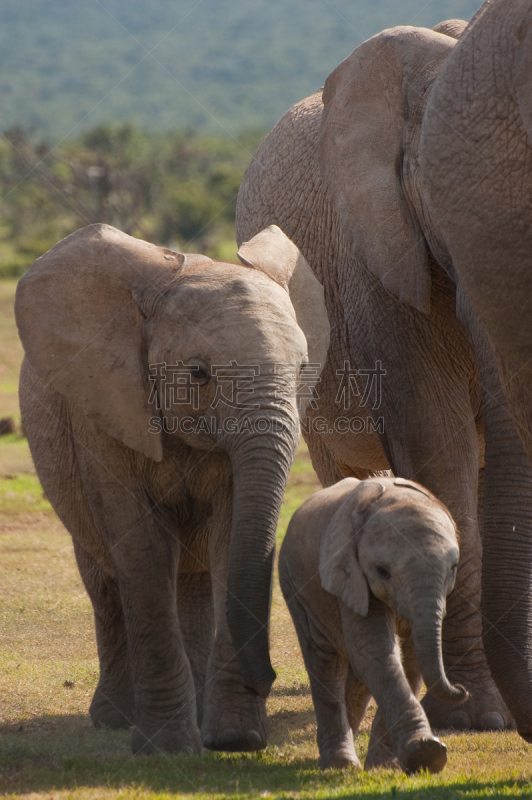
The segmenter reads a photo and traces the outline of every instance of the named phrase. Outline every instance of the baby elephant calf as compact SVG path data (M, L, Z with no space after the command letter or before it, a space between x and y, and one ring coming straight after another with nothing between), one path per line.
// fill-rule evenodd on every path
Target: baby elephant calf
M281 550L279 567L282 590L294 622L309 675L318 728L317 734L321 768L360 765L352 739L363 717L371 694L379 705L372 728L365 768L400 765L407 774L425 768L435 773L441 770L447 761L446 746L433 736L426 716L417 699L422 677L431 695L455 704L468 698L464 687L451 685L444 672L441 649L441 628L446 606L446 598L454 584L459 555L455 525L445 507L419 484L398 478L379 478L360 481L350 477L314 495L293 515Z

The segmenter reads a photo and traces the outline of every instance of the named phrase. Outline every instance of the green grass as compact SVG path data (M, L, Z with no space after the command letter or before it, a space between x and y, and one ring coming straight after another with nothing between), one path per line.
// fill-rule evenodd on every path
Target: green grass
M23 349L17 334L13 308L13 304L16 285L16 280L0 280L0 417L13 416L18 417L19 413L17 392L19 371L23 355Z
M449 750L449 763L442 774L411 777L385 770L363 773L355 770L322 772L317 769L316 728L307 677L290 617L275 580L272 607L272 661L279 676L268 701L270 745L264 752L251 755L203 754L191 757L179 756L131 757L128 732L97 731L91 725L87 711L99 675L91 607L77 571L70 538L41 492L25 439L15 434L0 438L0 762L0 794L13 798L56 800L150 800L184 796L191 800L227 798L392 798L406 800L532 797L532 749L515 732L455 734L446 731L442 736ZM279 520L278 539L282 539L292 512L319 487L305 445L299 446ZM12 376L18 376L21 353L13 328L0 313L0 363ZM365 718L355 744L361 761L366 753L373 707ZM0 310L13 300L14 283L0 284ZM16 415L19 408L9 395L0 393L0 416L7 415L6 402Z

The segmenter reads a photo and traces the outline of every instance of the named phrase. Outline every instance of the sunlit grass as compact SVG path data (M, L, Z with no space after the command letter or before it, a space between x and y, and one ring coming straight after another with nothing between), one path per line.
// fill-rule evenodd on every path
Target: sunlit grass
M17 513L23 508L26 512L51 510L51 505L45 497L43 493L38 479L35 475L21 474L16 474L0 480L0 514L10 514Z

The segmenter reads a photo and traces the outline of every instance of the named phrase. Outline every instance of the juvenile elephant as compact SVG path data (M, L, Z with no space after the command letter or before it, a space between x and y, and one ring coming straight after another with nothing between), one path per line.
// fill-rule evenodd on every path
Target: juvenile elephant
M291 460L299 435L296 395L300 373L308 360L324 358L328 342L328 325L321 288L297 249L277 227L264 231L240 251L246 266L216 263L203 256L179 254L132 238L106 225L91 225L67 237L37 261L19 284L16 300L17 323L26 354L21 372L20 397L23 422L43 490L73 538L78 567L94 608L101 676L89 711L95 725L115 728L133 726L132 751L198 751L202 744L213 749L252 750L266 746L264 700L275 677L268 654L268 618L276 523Z
M511 420L498 414L483 415L479 370L491 396L499 396L488 343L462 289L433 216L419 160L419 145L424 115L436 78L450 54L463 52L465 23L442 23L434 30L401 26L382 32L361 45L329 75L324 89L291 108L261 144L244 177L237 204L237 240L245 242L268 224L278 224L299 248L323 286L331 328L331 346L317 389L318 395L303 427L314 466L324 486L351 475L360 479L387 469L421 483L447 505L461 534L461 556L455 590L450 597L443 629L443 658L449 677L469 689L470 699L458 709L451 709L428 696L422 702L434 727L501 728L512 724L510 714L495 685L486 660L482 638L481 585L481 546L478 521L479 468L483 465L484 448L502 455L485 463L490 522L482 545L496 551L500 579L484 566L483 603L512 610L517 622L503 634L511 640L507 650L529 654L525 630L530 630L530 616L519 600L521 593L509 577L515 568L513 546L506 547L506 531L517 524L520 540L530 541L532 495L522 487L532 482L532 470ZM527 655L526 668L493 671L512 713L521 717L520 730L526 735L525 717L532 724L532 710L523 711L518 697L531 696L532 659ZM532 558L516 547L524 584L530 585ZM457 316L457 292L463 311ZM511 454L507 460L501 452L503 445Z
M292 517L280 554L279 567L281 586L296 628L310 680L318 727L320 767L360 766L352 739L363 717L371 694L379 706L373 723L365 768L398 764L409 774L425 767L434 773L443 769L447 759L446 746L433 736L425 714L416 697L421 688L421 675L430 694L446 703L461 703L468 697L464 687L451 685L444 672L441 648L441 631L447 596L455 583L459 554L455 525L445 507L421 486L399 478L380 478L362 482L349 477L311 497Z

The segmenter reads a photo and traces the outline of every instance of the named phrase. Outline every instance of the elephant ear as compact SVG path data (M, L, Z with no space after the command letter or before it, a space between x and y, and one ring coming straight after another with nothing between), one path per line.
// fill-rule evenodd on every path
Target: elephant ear
M150 418L159 414L149 401L150 387L146 347L143 334L144 315L135 301L134 294L155 296L171 282L184 263L184 256L133 238L109 226L97 224L84 227L60 242L35 262L18 284L15 307L18 329L28 360L39 375L54 389L83 411L100 429L132 448L157 461L162 461L161 435L149 432Z
M381 32L361 45L331 73L326 82L323 94L324 107L318 148L322 177L354 256L378 278L386 290L401 302L408 304L425 313L429 313L431 284L427 245L416 212L405 189L405 174L413 165L404 162L418 155L404 152L419 135L425 101L431 84L455 42L451 37L422 28L398 27Z
M458 39L468 25L467 21L460 19L448 19L439 23L432 28L433 31L449 36L454 39Z
M243 264L261 271L287 291L294 309L297 322L307 339L309 359L310 363L324 365L329 345L330 329L324 297L324 290L296 245L290 240L278 226L272 224L247 242L242 243L238 255Z
M435 499L433 495L426 490L423 486L413 481L412 481L399 477L393 479L393 484L397 486L402 487L416 491L424 495L433 501Z
M369 589L367 581L358 559L356 541L357 528L362 525L372 503L380 497L385 490L382 484L370 481L364 481L347 496L333 516L325 532L320 549L319 570L322 585L325 590L341 599L353 612L362 616L367 616L369 605Z

